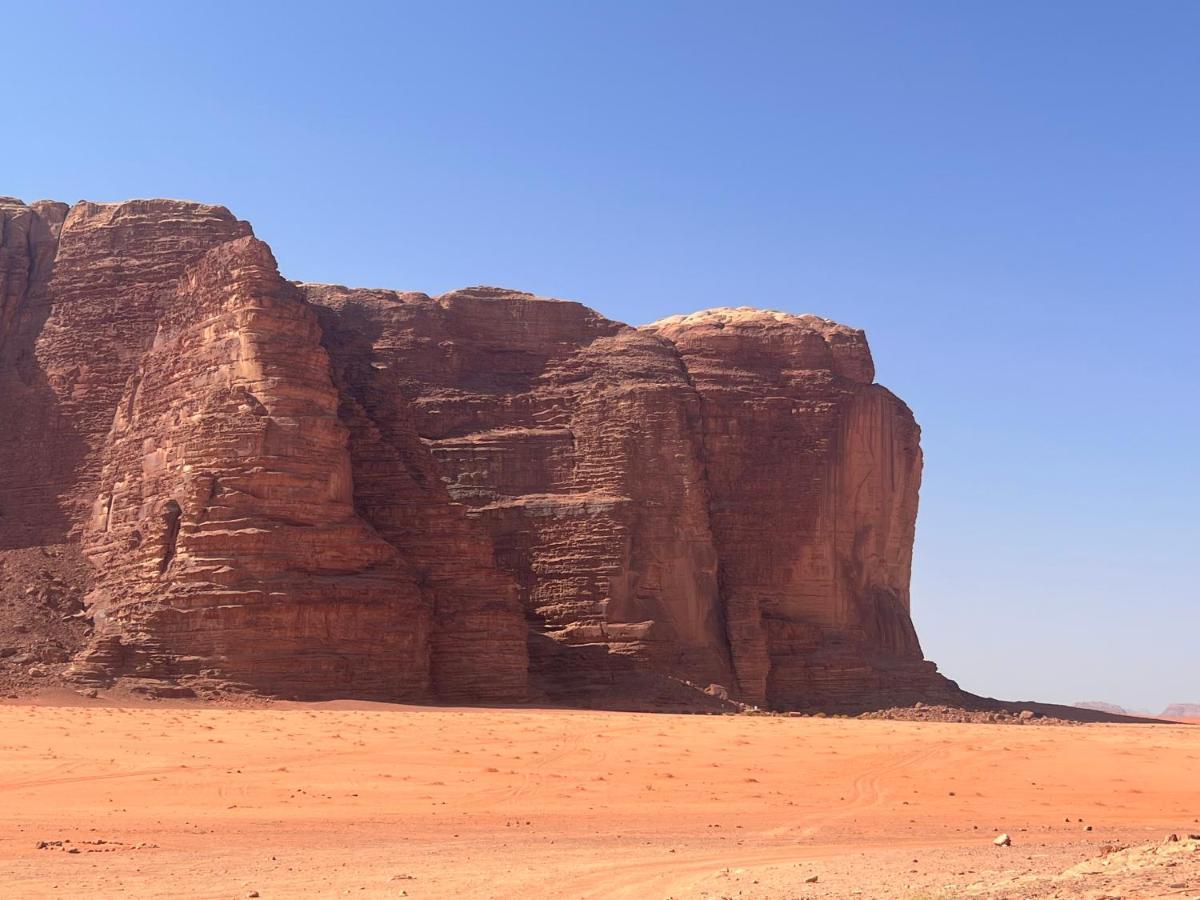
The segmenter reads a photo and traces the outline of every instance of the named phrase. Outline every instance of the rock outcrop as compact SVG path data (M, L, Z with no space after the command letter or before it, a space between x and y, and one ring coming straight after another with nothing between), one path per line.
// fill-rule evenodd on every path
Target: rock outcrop
M864 334L819 318L741 308L712 310L632 329L576 303L477 287L440 296L291 283L280 277L269 249L224 208L170 201L75 205L0 202L0 555L49 546L82 549L93 571L84 601L95 628L71 665L74 678L98 683L127 676L190 684L230 684L275 695L471 701L524 699L634 706L699 698L785 708L860 707L950 696L957 690L924 659L910 618L909 577L921 468L919 430L905 404L877 384Z

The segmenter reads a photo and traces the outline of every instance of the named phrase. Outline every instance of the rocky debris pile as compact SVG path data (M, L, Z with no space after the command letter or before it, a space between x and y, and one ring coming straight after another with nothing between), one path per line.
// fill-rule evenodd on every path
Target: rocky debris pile
M35 845L35 849L65 852L69 854L92 853L106 853L153 849L158 849L157 844L147 842L129 843L99 839L74 841L67 839L57 839L53 840L39 840Z
M1189 863L1200 872L1200 834L1185 833L1170 833L1161 841L1128 847L1105 845L1096 857L1082 862L1066 870L1062 875L1067 878L1083 876L1112 875L1143 872L1160 867L1173 868Z
M992 709L979 709L939 705L930 705L919 702L909 707L896 707L865 712L858 715L859 719L871 719L988 724L1033 725L1080 725L1079 721L1046 715L1027 709L1014 712L1004 708Z
M91 631L91 621L82 604L90 583L91 572L78 547L70 545L0 550L0 696L7 696L49 683L57 682L74 654L84 646Z
M1060 897L1064 898L1177 897L1194 898L1200 896L1200 834L1168 834L1163 841L1132 846L1103 845L1087 859L1055 875L1025 875L956 887L953 896L990 897Z

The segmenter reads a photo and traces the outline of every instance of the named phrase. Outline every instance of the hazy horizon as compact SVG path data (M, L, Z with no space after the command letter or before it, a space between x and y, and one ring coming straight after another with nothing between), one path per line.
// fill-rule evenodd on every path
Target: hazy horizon
M1200 702L1200 596L1188 562L1200 535L1196 348L1200 286L1200 7L1191 4L1017 3L992 7L928 4L609 5L588 10L548 4L465 5L441 9L343 4L334 18L286 5L14 7L9 71L23 72L38 89L9 92L0 193L31 201L173 196L226 205L271 245L286 278L430 292L488 283L581 302L632 325L713 306L749 305L824 316L867 331L879 379L911 407L923 428L925 466L912 589L914 619L927 656L967 690L1008 699L1104 701L1156 713L1172 702Z

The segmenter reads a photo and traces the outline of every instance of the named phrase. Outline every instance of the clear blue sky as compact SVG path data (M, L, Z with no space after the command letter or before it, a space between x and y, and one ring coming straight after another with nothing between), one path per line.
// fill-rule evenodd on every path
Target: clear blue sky
M1200 501L1197 342L1200 296L1200 5L1194 2L526 3L21 3L6 7L0 193L65 200L173 196L223 203L255 225L291 278L429 291L486 282L579 300L633 324L709 306L747 304L824 315L868 330L880 379L911 404L924 428L927 472L919 524L913 607L928 656L969 689L1007 697L1105 700L1157 710L1170 700L1200 700Z

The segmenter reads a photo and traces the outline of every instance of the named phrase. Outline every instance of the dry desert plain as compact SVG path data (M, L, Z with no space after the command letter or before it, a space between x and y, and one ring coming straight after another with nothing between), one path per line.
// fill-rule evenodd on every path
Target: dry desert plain
M65 695L0 704L0 892L4 896L385 897L711 897L1200 896L1200 854L1189 834L1200 831L1200 729L1183 724L1004 725L768 716L639 714L539 709L424 708L342 703L229 708L157 703L117 705ZM992 844L1001 831L1011 836L1011 847Z

